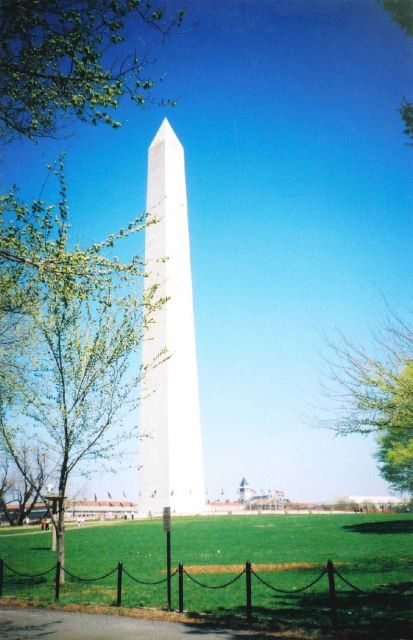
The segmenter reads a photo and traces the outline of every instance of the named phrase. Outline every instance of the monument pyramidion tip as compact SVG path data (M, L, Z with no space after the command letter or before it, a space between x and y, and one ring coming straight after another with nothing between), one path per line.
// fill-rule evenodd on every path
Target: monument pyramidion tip
M155 146L163 142L172 142L177 143L182 146L180 142L170 124L167 118L165 117L152 142L150 145L149 150L150 150Z

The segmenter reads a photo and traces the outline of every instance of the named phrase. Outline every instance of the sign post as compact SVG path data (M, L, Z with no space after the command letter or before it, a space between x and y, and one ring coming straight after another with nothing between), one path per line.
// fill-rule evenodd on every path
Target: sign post
M163 528L166 533L166 537L167 571L167 596L168 610L172 610L171 595L171 540L170 536L171 522L171 518L170 507L164 507L163 512Z

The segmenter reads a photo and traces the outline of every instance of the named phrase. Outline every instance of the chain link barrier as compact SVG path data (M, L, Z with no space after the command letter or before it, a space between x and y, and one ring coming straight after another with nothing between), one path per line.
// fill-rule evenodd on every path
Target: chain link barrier
M131 579L135 582L139 584L151 586L154 585L158 585L166 582L167 581L167 577L161 579L157 581L146 581L139 579L132 575L123 567L123 573L125 574ZM171 577L176 574L178 570L176 570L172 575L171 573Z
M334 572L340 580L346 584L351 588L361 594L370 596L375 595L388 595L384 592L372 591L366 591L361 589L352 583L347 579L334 567ZM413 583L403 588L393 592L395 595L403 593L413 589Z
M85 577L77 576L73 574L64 567L61 567L61 571L68 575L69 576L73 579L79 582L94 582L105 579L106 578L113 574L117 571L117 567L110 571L106 574L105 575L93 578L89 578Z
M296 594L304 591L312 587L326 575L327 571L325 568L318 577L314 580L305 586L298 589L286 590L275 587L267 582L252 569L251 568L251 573L265 586L276 592L287 594Z
M234 578L227 582L227 583L219 585L207 585L203 583L196 579L184 569L183 568L183 573L193 582L199 586L203 588L212 589L222 589L227 587L236 582L241 576L245 574L245 569Z
M361 589L353 584L342 575L334 567L334 572L340 580L346 584L351 588L359 593L366 595L372 595L372 592L368 592Z
M5 561L4 563L4 567L5 567L10 571L15 574L22 577L31 578L41 577L55 570L56 566L57 565L54 565L49 569L43 572L36 574L26 574L18 571L9 566Z
M268 582L258 574L251 567L251 572L260 583L275 592L290 595L298 594L309 589L320 581L326 575L327 570L323 569L319 576L306 585L298 589L288 590L276 587ZM202 582L197 579L183 568L183 573L194 583L202 588L214 590L223 589L233 584L237 581L246 573L245 569L226 583L218 585L209 585ZM117 571L117 567L102 576L91 578L78 576L72 573L64 567L60 569L75 581L82 582L96 582L104 579L112 575ZM367 596L382 595L387 595L384 593L369 591L365 591L354 584L334 568L334 572L337 577L350 588L359 593ZM42 573L29 574L18 571L4 561L4 567L14 574L21 577L30 579L42 577L56 570L56 564ZM137 578L130 573L123 566L123 572L133 581L139 584L149 586L154 586L162 584L167 581L167 576L155 581L148 581ZM413 582L405 587L394 592L395 595L404 593L413 589ZM179 568L169 575L172 579L179 572Z

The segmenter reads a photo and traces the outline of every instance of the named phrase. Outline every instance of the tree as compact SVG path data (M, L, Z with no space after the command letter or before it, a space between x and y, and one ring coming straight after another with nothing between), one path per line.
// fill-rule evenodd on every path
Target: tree
M3 449L0 464L0 509L11 526L21 526L24 522L25 518L29 516L35 506L41 499L41 493L46 481L46 457L37 450L24 445L19 454L19 461L22 471L19 470L8 452ZM13 510L9 509L12 502Z
M11 477L10 470L10 461L8 456L5 451L0 450L2 456L0 464L0 516L2 512L5 513L4 505L7 505L9 493L13 486L15 480Z
M390 13L391 17L405 32L409 36L413 36L413 4L411 0L380 0L380 3L383 5L384 9ZM405 98L404 99L400 108L400 113L405 126L404 132L411 140L413 143L413 103Z
M122 230L105 241L82 250L78 246L69 251L69 229L66 190L62 165L57 172L60 178L60 201L57 208L38 201L31 207L21 204L13 194L7 201L8 216L4 216L7 257L2 260L6 275L9 264L17 264L25 286L29 287L35 303L24 308L25 326L30 338L7 355L13 366L0 369L0 393L3 406L3 419L0 424L0 434L14 463L34 490L37 486L23 466L24 445L29 439L38 443L40 456L47 454L59 496L57 517L53 520L56 529L58 559L64 567L64 532L65 496L70 475L76 470L85 470L89 461L109 462L118 449L118 443L131 437L136 430L124 425L125 418L137 407L139 384L147 368L137 365L134 374L130 371L131 358L140 345L144 328L152 319L153 312L165 302L157 296L156 285L142 297L138 291L139 279L142 275L142 264L138 257L127 264L105 258L101 253L121 238L142 228L139 222L133 221L127 230ZM156 366L164 359L165 354L160 352L149 366ZM37 346L35 352L31 347L34 340Z
M392 398L394 406L389 413L397 414L383 433L379 434L378 441L379 448L376 457L379 463L382 476L388 481L393 488L413 494L413 373L413 361L408 361L400 374L396 391Z
M17 137L39 138L54 135L62 116L96 124L102 122L116 128L122 124L113 117L113 110L118 107L122 98L127 96L137 105L143 105L155 85L154 80L142 76L146 61L135 51L120 57L115 63L112 49L117 46L121 51L127 28L136 32L139 24L157 30L163 38L170 33L174 26L181 24L184 12L180 11L169 20L164 9L154 8L151 3L133 0L4 0L0 4L0 139L7 140Z
M19 457L19 465L14 461L4 440L0 435L0 511L4 516L11 526L21 526L25 518L29 516L41 496L41 492L47 480L47 457L36 447L23 442ZM0 386L0 434L3 430L5 414L2 395ZM12 502L13 510L9 509Z
M379 462L381 475L395 488L404 491L413 492L413 327L393 314L384 331L376 340L375 347L380 356L373 356L365 349L342 337L340 342L330 344L336 357L329 364L330 376L334 389L331 394L336 402L338 417L332 422L325 424L342 435L354 433L364 434L373 433L377 435L378 447L376 457Z

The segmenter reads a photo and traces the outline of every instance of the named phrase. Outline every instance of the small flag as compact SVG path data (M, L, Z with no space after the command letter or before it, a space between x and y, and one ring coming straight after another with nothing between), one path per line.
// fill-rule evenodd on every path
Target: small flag
M108 492L107 494L110 500L112 499L112 495Z

